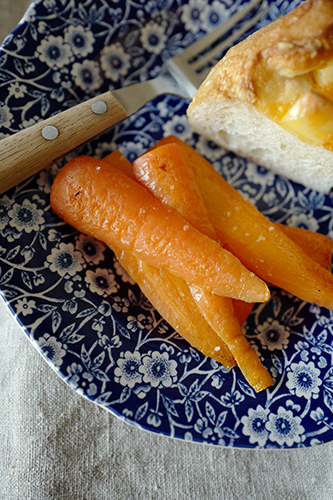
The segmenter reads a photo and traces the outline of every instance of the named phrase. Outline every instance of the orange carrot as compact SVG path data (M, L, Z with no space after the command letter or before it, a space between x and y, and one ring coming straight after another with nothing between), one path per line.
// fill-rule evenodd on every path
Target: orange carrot
M252 311L255 303L251 303L233 299L233 305L235 314L238 320L240 325L241 325L245 322Z
M81 156L73 159L60 170L53 184L50 197L52 209L68 223L77 229L121 250L128 251L153 265L168 269L171 273L191 283L218 294L250 302L268 301L270 295L267 285L253 273L249 271L229 252L221 248L218 243L198 231L176 212L156 199L144 188L123 173L100 160L85 156Z
M301 227L286 226L275 222L274 225L276 225L295 243L299 246L314 260L319 264L326 269L330 269L332 260L333 246L333 240L327 236ZM120 170L130 177L134 178L133 169L132 165L117 149L102 159L108 163L108 157L114 166L118 165ZM203 226L201 230L199 224L203 222L200 217L200 211L204 211L208 218L207 212L200 193L200 199L194 199L195 193L192 193L192 214L193 220L188 219L191 225L204 232L205 226ZM253 306L247 302L239 301L234 301L235 310L237 317L239 317L241 325L247 316L251 311ZM205 234L213 238L217 237L215 231L211 224ZM196 185L195 177L191 168L191 182ZM183 183L178 174L178 186ZM198 213L196 207L201 208ZM183 196L182 189L180 195ZM187 204L191 201L187 199ZM177 189L176 185L173 189Z
M161 140L155 147L171 142L175 142L181 145L187 153L207 210L220 242L229 250L242 261L245 266L257 274L266 281L291 293L305 301L312 302L329 309L333 309L333 275L313 260L277 226L273 224L216 172L212 165L190 146L183 141L173 136Z
M298 227L288 226L281 224L276 224L285 234L299 246L316 262L326 269L329 270L331 266L333 247L333 240L322 234L304 228Z
M121 264L140 287L147 298L166 321L186 340L203 354L216 360L230 370L236 363L225 342L221 340L202 315L194 301L187 284L181 279L176 277L164 269L157 268L137 258L129 252L124 252L113 246L113 251ZM132 164L116 149L104 159L104 161L134 178Z
M187 155L181 146L174 144L169 144L146 153L133 162L132 168L136 179L154 195L158 199L176 210L192 225L197 229L211 238L215 240L216 236L215 231L210 221L200 193L197 187L194 174L189 164Z
M186 283L181 279L174 276L166 270L152 266L145 261L140 260L129 252L121 252L117 248L113 248L115 254L122 266L136 282L144 294L147 298L161 315L175 330L180 335L204 355L212 358L219 362L229 369L233 367L236 363L232 355L224 342L211 327L202 315L195 302Z
M273 225L277 225L291 240L303 249L309 256L323 267L329 270L331 266L333 247L333 240L326 236L316 232L303 228L288 226L274 222ZM241 325L246 321L255 304L237 300L233 300L233 303L236 316ZM127 175L133 176L132 165L127 159L128 164L124 170L124 165L120 162L116 162ZM115 151L109 155L111 157L113 162L118 151ZM108 161L108 156L103 160ZM122 160L124 162L124 156ZM120 151L119 154L121 156Z
M216 239L216 233L210 221L195 179L193 171L188 162L188 158L184 150L179 145L173 144L171 151L164 148L156 148L137 159L132 166L132 173L134 168L135 178L160 200L176 210L191 224L196 228L211 238ZM240 325L244 322L247 316L253 308L253 304L241 301L237 301L236 310L240 320Z
M122 172L127 176L135 180L135 177L133 171L132 163L117 149L115 149L101 160L103 160L103 162L107 163L118 170Z
M333 240L322 234L304 228L282 225L284 224L274 223L274 225L278 225L282 231L310 257L316 262L329 271L331 267L333 248ZM235 313L241 325L245 322L252 310L254 305L243 301L233 300L233 302Z
M177 209L186 220L204 233L209 233L212 237L216 236L207 214L187 157L183 149L177 144L167 144L147 153L135 160L133 164L133 170L138 181L148 189L154 196L173 208ZM233 303L230 298L218 296L192 285L190 289L193 297L204 317L210 325L227 345L248 382L258 392L265 389L273 383L272 377L260 361L247 340L243 335L241 328L234 311Z
M195 298L196 303L200 308L209 324L214 325L215 330L219 332L219 336L225 341L230 351L234 357L239 367L245 378L257 393L272 385L273 380L270 374L262 364L255 352L252 349L247 339L242 333L237 319L231 307L233 301L222 301L220 297L214 294L208 294L197 288L197 294L195 294L195 288L192 286L192 294Z

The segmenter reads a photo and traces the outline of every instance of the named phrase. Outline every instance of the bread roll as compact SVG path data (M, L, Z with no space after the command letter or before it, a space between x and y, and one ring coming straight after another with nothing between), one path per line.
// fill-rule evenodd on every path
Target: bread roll
M333 0L307 0L286 16L261 29L231 49L211 71L188 107L188 119L194 130L226 148L294 181L327 194L333 186Z

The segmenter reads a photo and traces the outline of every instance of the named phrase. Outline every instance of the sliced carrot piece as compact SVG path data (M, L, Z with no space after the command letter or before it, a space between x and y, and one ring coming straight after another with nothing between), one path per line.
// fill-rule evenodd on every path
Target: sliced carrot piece
M199 232L175 211L166 206L154 197L144 188L123 173L100 160L85 156L80 156L72 160L60 170L53 184L50 197L52 209L68 223L77 229L121 250L128 251L153 265L168 269L171 273L191 283L218 294L250 302L259 302L268 301L270 294L267 285L253 273L249 271L229 252L225 250L215 241Z
M136 177L153 195L171 207L177 209L187 221L206 234L209 233L211 237L216 237L215 231L210 222L199 191L187 156L182 148L177 144L169 143L143 155L133 162L133 170ZM260 361L247 340L243 335L239 322L235 314L232 299L215 295L196 286L190 285L192 295L202 314L210 325L227 345L248 382L258 392L265 389L273 383L272 377Z
M181 145L187 153L206 207L210 219L214 227L221 244L241 260L245 266L266 281L289 292L303 300L333 310L333 275L313 260L277 226L273 224L236 190L223 179L213 166L189 145L174 136L163 139L157 143L155 147L171 142L175 142Z

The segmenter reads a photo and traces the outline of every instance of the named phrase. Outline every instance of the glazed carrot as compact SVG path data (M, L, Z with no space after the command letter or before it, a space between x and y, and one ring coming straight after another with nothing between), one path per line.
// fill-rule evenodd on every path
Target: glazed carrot
M187 156L182 148L177 144L166 144L143 155L133 162L133 170L138 181L148 189L154 196L173 208L177 209L186 220L204 233L209 233L211 237L217 237L208 217ZM235 314L232 299L219 296L201 289L197 286L190 285L191 293L203 316L223 341L225 341L247 381L258 392L265 389L273 383L272 377L260 361L247 340L243 335L239 322Z
M144 154L134 161L132 167L136 179L145 187L158 199L176 210L192 225L197 229L211 238L215 240L216 236L215 231L208 217L207 211L204 205L202 197L197 187L194 174L189 164L187 155L181 146L177 144L168 144Z
M225 344L211 327L201 314L194 300L186 283L181 279L174 276L166 270L152 266L145 261L140 260L129 252L122 252L115 248L114 253L123 267L136 282L146 297L161 315L175 330L180 335L194 347L198 349L203 355L213 358L229 369L236 365L234 358Z
M212 165L189 145L173 136L161 140L155 147L171 142L175 142L181 145L187 153L207 210L220 242L229 250L242 261L245 266L250 269L266 281L291 293L305 301L312 302L329 309L333 309L333 275L313 260L277 226L273 224L216 172Z
M166 321L186 340L203 354L216 360L230 370L236 363L225 342L221 340L202 315L194 301L187 284L181 279L176 277L164 269L155 267L137 258L129 252L125 252L113 247L114 252L119 261L129 274L139 286L147 298ZM107 163L134 178L132 164L116 149L103 160Z
M72 160L60 170L53 184L51 192L51 208L68 223L77 229L121 250L130 252L153 265L168 269L171 273L191 283L218 294L251 302L261 302L269 299L269 291L267 285L241 264L239 260L213 240L199 232L175 211L166 206L154 197L144 188L123 173L100 160L85 156L80 156Z
M209 323L218 331L220 336L226 343L230 351L233 355L239 368L250 385L258 392L263 390L272 385L273 380L268 370L264 367L256 354L252 349L247 339L242 333L237 319L230 305L233 301L221 301L219 296L213 294L209 294L197 288L197 295L195 292L195 287L191 287L191 291L196 303ZM232 328L232 320L235 324ZM238 329L238 335L235 334Z
M115 149L101 160L103 160L103 162L108 163L108 164L122 172L129 177L135 180L135 177L133 171L132 163L117 149Z
M148 152L135 161L131 168L135 170L134 177L160 200L175 209L191 224L196 228L211 238L216 239L216 233L209 219L201 194L198 189L192 168L190 167L186 153L179 145L174 144L169 152L165 148L154 148L152 153ZM239 316L240 324L242 324L252 309L254 304L237 300L236 311ZM107 157L103 160L107 161ZM153 163L149 160L153 159Z
M333 240L326 236L316 232L303 228L288 226L282 224L274 223L272 225L278 225L285 234L306 252L309 256L323 267L329 270L331 266L333 247ZM233 300L233 304L236 316L241 325L246 321L255 304L237 300ZM128 176L133 176L132 165L128 160L124 161L124 157L116 150L109 155L114 164L121 166L121 170L125 172ZM108 162L108 156L103 159ZM117 153L118 155L117 161L115 161Z
M284 224L274 223L274 225L278 225L282 231L308 255L316 262L329 271L331 267L333 248L333 240L322 234L304 228L282 225ZM250 303L233 299L233 304L236 316L241 325L246 321L252 310L254 305Z
M285 234L299 246L314 260L326 269L330 269L331 265L333 249L333 240L325 235L303 228L283 225L275 222L273 225L277 225ZM109 156L113 165L119 165L119 168L127 175L134 178L132 164L117 150L116 150L102 160L107 161ZM253 306L242 301L235 301L234 305L237 313L240 315L240 321L242 324L242 318L247 317L243 314L249 314ZM193 211L191 217L195 216L197 207L206 212L201 196L199 200L194 197L196 193L192 193L192 197ZM203 223L198 212L195 219L198 224ZM201 230L193 221L189 220L192 225L204 232L204 226ZM206 232L207 235L213 238L217 235ZM191 168L192 177L192 181L196 182L192 169ZM183 197L185 193L180 193ZM181 183L181 178L178 182ZM211 230L213 229L210 223Z
M235 314L238 320L240 325L243 325L252 311L255 303L251 303L233 299L233 305Z
M329 271L331 267L333 248L333 240L322 234L304 228L282 225L284 224L274 223L274 225L278 225L282 231L308 255L316 262ZM245 322L252 310L254 305L243 301L233 300L233 302L235 313L241 325Z
M333 244L333 240L322 234L304 228L298 227L288 226L281 224L276 224L285 234L299 246L316 262L326 269L330 269L332 260Z

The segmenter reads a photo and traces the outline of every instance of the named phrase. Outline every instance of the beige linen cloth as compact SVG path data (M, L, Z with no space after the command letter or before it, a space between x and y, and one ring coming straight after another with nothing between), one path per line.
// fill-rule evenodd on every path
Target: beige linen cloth
M316 447L292 450L244 450L216 447L177 440L140 430L124 423L104 409L83 398L70 389L47 364L14 321L1 301L0 310L0 500L9 500L333 500L333 443Z
M258 451L229 449L180 441L143 431L124 423L105 410L79 396L58 377L37 352L0 300L0 500L200 500L333 500L333 443L311 449ZM30 0L0 0L0 39L2 40L17 23Z

